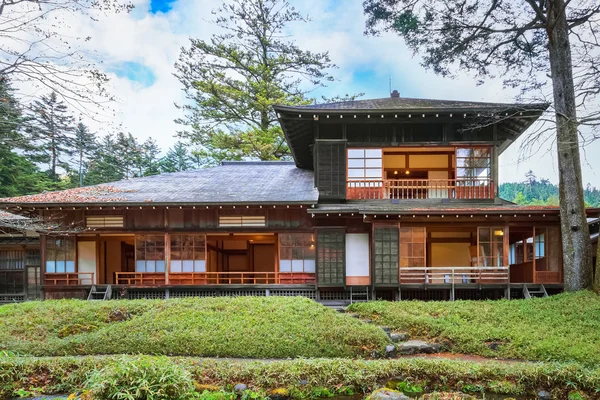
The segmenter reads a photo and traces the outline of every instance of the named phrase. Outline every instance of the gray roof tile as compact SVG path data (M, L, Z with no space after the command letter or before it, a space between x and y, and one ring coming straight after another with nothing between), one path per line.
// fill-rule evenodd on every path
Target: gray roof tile
M297 168L292 162L226 162L216 167L130 179L88 187L10 198L0 199L0 203L70 204L89 203L136 204L147 203L178 204L191 203L195 204L276 203L316 203L318 199L318 192L314 185L312 171Z

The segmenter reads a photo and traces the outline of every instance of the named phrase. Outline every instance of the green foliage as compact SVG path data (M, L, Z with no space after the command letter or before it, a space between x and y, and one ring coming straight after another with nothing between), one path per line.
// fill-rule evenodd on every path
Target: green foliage
M120 360L92 373L85 386L96 399L133 400L172 400L189 398L194 386L189 372L180 366L172 362L167 357L139 357L135 359L125 357Z
M477 354L485 356L535 360L576 361L588 365L596 365L600 363L600 353L597 349L597 343L600 343L600 297L592 292L583 291L575 293L566 293L541 299L523 300L434 302L383 302L355 303L349 307L354 312L397 330L408 331L412 336L419 337L438 338L448 342L453 351L458 353ZM487 344L492 341L500 341L504 344L495 350L490 349Z
M41 96L39 100L34 100L29 109L26 131L28 135L27 139L28 143L27 153L34 162L48 164L49 168L48 172L51 179L55 181L59 181L59 173L58 168L68 169L69 157L73 155L74 127L75 121L65 102L60 100L56 92L52 91L50 94Z
M190 104L180 106L186 113L185 118L176 121L187 126L189 130L181 133L182 137L189 138L202 147L197 156L210 164L216 164L223 160L237 160L247 157L270 160L289 156L289 151L272 104L306 104L305 94L313 88L334 79L325 72L334 66L330 61L328 53L315 53L301 49L285 35L286 28L295 23L307 20L284 0L265 0L249 2L241 0L228 0L217 10L213 12L218 17L212 22L225 32L213 35L210 40L190 39L190 48L183 49L176 67L176 75L183 85Z
M293 357L349 357L368 353L373 350L381 350L389 341L381 329L326 308L309 299L278 297L260 298L244 297L234 298L220 298L91 302L72 300L48 301L6 305L0 307L0 349L24 355L49 356L62 355L111 354L155 354L201 356L278 358ZM121 322L111 322L109 316L116 306L132 318Z
M168 150L166 155L160 161L160 170L163 172L179 172L194 168L194 160L192 156L188 151L188 146L179 140Z
M546 179L542 179L538 180L530 170L526 175L527 179L523 182L513 183L504 183L499 186L499 196L504 199L523 205L548 205L559 206L559 188ZM589 184L584 189L584 198L587 207L600 207L600 190Z
M52 357L48 358L16 357L0 358L0 398L14 397L16 392L21 389L28 391L38 390L38 394L72 393L86 388L86 383L96 370L104 370L111 379L122 379L113 373L120 370L134 381L138 375L132 372L142 368L157 373L143 372L144 376L173 376L184 379L180 384L188 391L195 380L221 388L243 381L255 390L259 398L263 392L273 388L287 387L294 398L311 398L314 389L319 387L318 393L336 393L336 387L350 386L363 393L379 388L380 382L394 376L417 377L420 385L439 391L445 388L479 384L483 382L502 381L518 382L523 394L535 394L540 388L564 392L576 390L592 396L600 386L600 370L597 365L587 368L577 364L515 362L511 363L492 361L480 363L452 360L417 358L404 358L388 360L334 359L309 359L252 361L158 357L148 356L83 356L79 357ZM215 400L228 400L230 391L202 390L191 397ZM300 380L308 380L308 385L299 385ZM166 383L170 386L174 379L167 379ZM174 372L181 368L189 373ZM159 368L152 368L153 363L160 364Z
M386 387L392 389L397 390L403 393L408 394L418 394L423 392L423 388L420 385L412 383L407 380L396 381L392 380L386 383Z

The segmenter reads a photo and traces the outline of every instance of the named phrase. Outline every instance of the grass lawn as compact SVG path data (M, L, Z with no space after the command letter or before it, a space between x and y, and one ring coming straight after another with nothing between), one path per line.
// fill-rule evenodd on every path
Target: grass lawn
M542 299L521 300L434 302L407 301L403 302L384 302L356 303L350 307L351 311L372 319L378 324L390 326L394 330L409 332L413 337L440 338L450 342L452 351L486 356L549 361L574 361L589 366L600 365L600 296L590 292L567 293ZM496 350L492 350L488 345L492 342L502 343Z
M235 298L220 297L173 300L149 300L92 302L72 300L33 302L0 306L0 352L17 355L44 356L122 354L138 354L264 358L324 357L351 357L368 354L373 349L382 350L389 341L381 329L326 308L309 299L276 297L262 298L241 297ZM123 314L130 317L121 321Z

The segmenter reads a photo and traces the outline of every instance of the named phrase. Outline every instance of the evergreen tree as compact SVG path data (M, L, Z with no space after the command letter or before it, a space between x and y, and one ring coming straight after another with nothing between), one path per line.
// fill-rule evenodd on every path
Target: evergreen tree
M33 161L39 163L49 164L49 175L52 180L59 181L58 168L68 168L68 157L73 155L73 141L74 119L64 102L59 100L55 92L52 92L48 95L43 95L39 100L35 100L29 109L29 117L27 131L29 136L30 146L27 151Z
M184 171L193 168L193 159L190 155L186 146L182 142L177 141L173 147L169 149L165 157L161 161L161 168L162 172L175 172Z
M120 165L120 160L118 155L119 149L113 135L109 134L101 139L98 146L89 163L89 168L83 182L87 185L91 185L115 181L116 181L126 178Z
M21 107L7 78L0 75L0 197L9 197L37 193L51 188L48 178L40 172L38 167L24 156L18 153L26 143L20 129L24 121Z
M197 156L211 165L224 160L248 158L271 160L289 156L289 150L273 109L272 104L306 104L305 94L314 87L334 79L325 72L334 66L330 61L328 53L315 53L301 49L283 33L291 23L307 21L305 17L300 14L284 0L228 0L214 13L218 16L213 22L226 33L214 35L207 41L192 38L190 48L183 49L176 67L178 77L191 104L179 106L186 112L185 118L176 121L188 126L189 130L181 133L180 137L189 138L202 147Z
M154 139L148 138L145 142L141 144L140 150L141 156L139 159L139 163L137 167L138 171L137 176L148 176L153 175L160 174L160 164L158 156L160 153L160 149Z
M87 126L80 122L76 126L74 138L74 147L76 158L75 162L77 167L78 175L78 186L83 186L84 167L88 164L90 158L94 153L98 144L94 133L90 132Z

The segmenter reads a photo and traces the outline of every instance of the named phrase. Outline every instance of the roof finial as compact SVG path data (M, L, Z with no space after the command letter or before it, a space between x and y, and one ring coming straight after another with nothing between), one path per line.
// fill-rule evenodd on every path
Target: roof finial
M398 98L400 97L400 93L396 90L393 90L391 93L391 98Z

